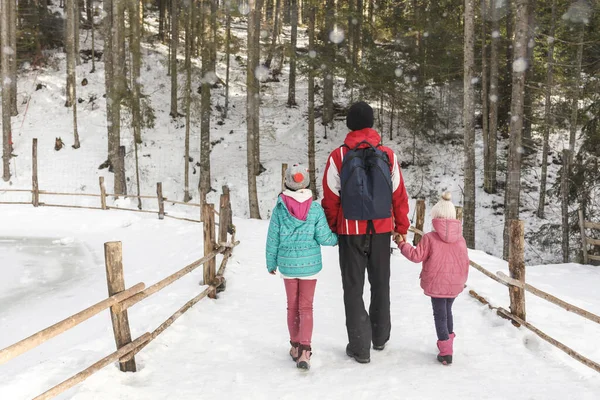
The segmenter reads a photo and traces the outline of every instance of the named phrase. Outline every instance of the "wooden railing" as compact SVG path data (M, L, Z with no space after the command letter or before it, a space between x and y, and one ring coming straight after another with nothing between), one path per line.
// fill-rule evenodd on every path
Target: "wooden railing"
M232 222L232 215L228 190L221 195L219 218L219 232L216 231L214 204L205 204L202 208L202 219L204 227L204 257L186 266L147 288L143 282L138 283L127 289L124 280L121 242L107 242L104 246L106 273L109 297L12 345L0 350L0 364L5 363L65 332L109 308L117 350L80 372L36 397L35 400L50 399L79 383L108 365L118 360L122 371L136 372L135 355L167 328L191 307L205 297L217 298L217 291L224 291L225 284L224 273L229 259L235 246L240 243L235 240L235 227ZM130 307L158 292L203 265L203 284L207 286L203 291L186 303L152 332L147 332L132 341L127 311ZM216 272L216 257L219 253L223 255L220 267ZM34 191L34 199L44 192Z
M481 296L474 290L469 291L470 295L497 312L499 316L511 320L516 327L524 326L544 340L558 348L573 358L600 373L600 364L584 356L545 333L530 323L526 319L525 292L527 292L591 321L600 324L600 316L569 303L557 297L539 289L525 282L524 241L524 226L521 220L511 220L509 232L509 259L508 264L511 277L500 271L493 273L470 259L470 266L497 282L508 287L510 302L510 311L500 307L493 307L488 300ZM417 221L423 221L425 212L424 201L423 205L417 208L417 212L424 215L417 215ZM423 235L423 231L414 227L410 227L410 231L415 232L415 239Z
M588 264L590 260L596 261L600 261L600 255L596 255L588 252L588 245L595 246L600 246L600 239L596 239L586 236L586 229L595 230L600 230L600 223L591 222L584 219L583 210L579 209L578 211L582 242L582 246L583 260L584 264Z

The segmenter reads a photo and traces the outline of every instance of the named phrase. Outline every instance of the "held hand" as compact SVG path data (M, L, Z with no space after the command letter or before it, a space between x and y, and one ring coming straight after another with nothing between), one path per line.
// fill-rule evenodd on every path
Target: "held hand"
M270 275L276 275L276 270L269 272Z

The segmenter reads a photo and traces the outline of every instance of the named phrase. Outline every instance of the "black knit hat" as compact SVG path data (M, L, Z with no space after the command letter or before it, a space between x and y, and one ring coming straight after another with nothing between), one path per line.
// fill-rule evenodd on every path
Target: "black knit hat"
M366 128L372 128L374 123L374 117L373 110L365 101L361 101L353 104L350 108L347 115L346 122L347 127L352 131L360 130Z

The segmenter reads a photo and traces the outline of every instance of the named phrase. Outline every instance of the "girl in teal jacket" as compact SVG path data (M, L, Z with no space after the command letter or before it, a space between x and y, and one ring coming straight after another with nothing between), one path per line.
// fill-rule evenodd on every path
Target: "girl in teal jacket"
M279 196L271 217L266 246L267 271L274 276L278 269L284 280L287 298L287 320L291 343L290 355L300 369L310 369L311 343L313 324L313 301L317 275L322 269L321 245L335 246L337 242L337 235L331 232L323 210L319 204L312 201L312 192L307 188L309 184L309 175L307 169L297 164L286 170L285 181L286 190Z

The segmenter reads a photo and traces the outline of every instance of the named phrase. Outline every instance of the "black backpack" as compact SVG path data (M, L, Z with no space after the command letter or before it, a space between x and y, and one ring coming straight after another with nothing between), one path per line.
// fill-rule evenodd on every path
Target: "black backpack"
M374 146L364 140L352 149L346 145L341 146L349 149L343 159L340 175L341 181L341 202L344 218L351 220L371 220L391 217L393 187L390 169L391 164L387 153L380 149L381 145ZM368 144L370 147L359 148L362 144Z

